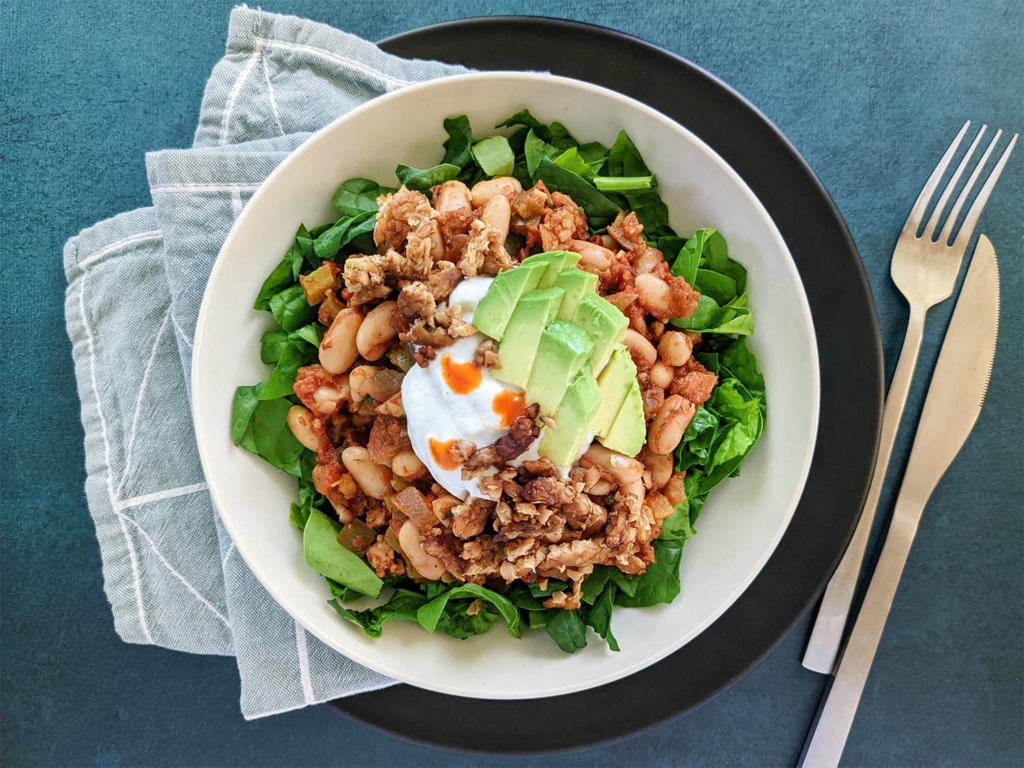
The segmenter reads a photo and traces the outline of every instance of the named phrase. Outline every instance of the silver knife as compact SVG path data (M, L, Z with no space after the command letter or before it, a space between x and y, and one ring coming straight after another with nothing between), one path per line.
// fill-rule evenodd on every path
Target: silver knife
M987 236L981 235L948 329L928 391L914 443L878 563L871 578L869 587L817 722L806 745L801 763L804 768L830 768L838 765L917 529L930 495L966 441L980 413L989 382L995 353L999 313L999 279L995 251Z

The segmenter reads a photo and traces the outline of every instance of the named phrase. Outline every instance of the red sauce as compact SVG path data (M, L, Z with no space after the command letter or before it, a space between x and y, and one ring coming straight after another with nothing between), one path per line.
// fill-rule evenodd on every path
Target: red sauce
M432 457L440 469L448 471L453 471L459 468L460 464L451 458L449 452L450 448L458 441L454 438L446 441L440 441L430 437L428 441Z
M457 394L463 395L468 394L478 388L482 381L482 370L472 362L459 363L454 361L450 355L444 355L441 360L442 375L449 387Z
M508 390L502 390L493 398L492 409L500 418L500 428L510 428L514 420L525 412L526 404L525 393Z

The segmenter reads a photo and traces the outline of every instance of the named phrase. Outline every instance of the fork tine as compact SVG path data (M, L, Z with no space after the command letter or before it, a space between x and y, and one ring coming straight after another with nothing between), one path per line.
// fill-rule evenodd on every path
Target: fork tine
M932 173L921 192L903 228L902 235L909 234L916 238L918 230L929 202L941 178L945 172L961 141L970 126L970 121L967 121L957 135Z
M978 133L947 184L935 208L921 237L932 240L934 233L938 226L944 208L986 130L987 126L983 125ZM976 180L977 169L968 184L968 188ZM959 206L955 209L958 213L963 196L957 202ZM978 164L979 168L984 164L984 160Z
M939 237L939 242L947 245L960 212L968 197L970 192L995 148L1002 134L1002 130L997 130L996 134L961 191Z
M971 237L983 210L1013 150L1018 138L1018 134L1014 134L1007 147L979 192L974 202L965 217L954 244L958 248L965 249L967 244Z

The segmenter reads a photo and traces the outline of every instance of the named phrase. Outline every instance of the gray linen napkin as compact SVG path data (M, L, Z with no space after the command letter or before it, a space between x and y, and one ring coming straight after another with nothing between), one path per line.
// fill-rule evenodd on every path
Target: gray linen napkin
M288 16L273 15L242 6L231 13L226 54L214 69L205 92L193 149L154 152L145 157L154 206L118 215L81 232L65 244L66 320L71 340L85 433L88 502L101 550L105 587L119 635L126 642L158 645L187 652L236 656L241 679L241 710L247 720L393 684L392 680L348 660L309 635L276 604L237 555L212 506L198 458L188 397L194 327L209 271L234 220L268 174L311 133L367 100L407 85L466 70L434 62L402 60L386 54L371 43L323 25Z

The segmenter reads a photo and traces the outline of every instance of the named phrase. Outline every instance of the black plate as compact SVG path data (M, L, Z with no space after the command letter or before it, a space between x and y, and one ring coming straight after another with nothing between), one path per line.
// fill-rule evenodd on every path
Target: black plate
M854 243L833 201L800 155L770 121L729 87L689 62L643 41L606 29L572 22L537 18L507 17L474 19L435 25L386 39L380 47L401 57L443 60L485 70L542 70L595 83L635 98L668 115L703 139L742 176L772 217L795 259L809 300L819 342L821 406L817 446L803 498L778 548L750 587L712 626L668 658L629 677L592 690L558 697L525 701L491 701L453 697L403 685L336 701L333 706L364 723L408 739L471 751L527 753L573 748L621 737L698 706L740 678L775 646L823 590L850 537L871 476L880 421L883 378L881 349L870 289Z

